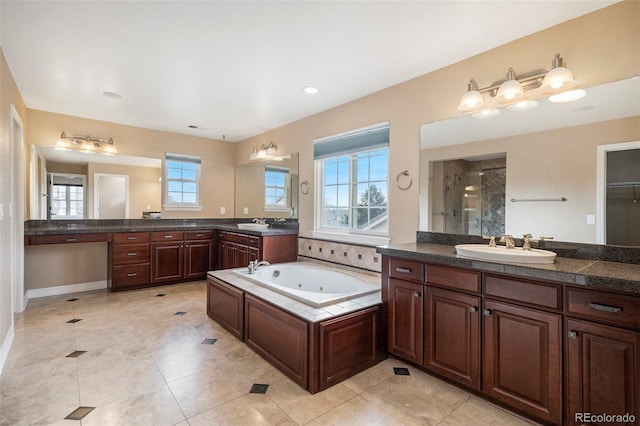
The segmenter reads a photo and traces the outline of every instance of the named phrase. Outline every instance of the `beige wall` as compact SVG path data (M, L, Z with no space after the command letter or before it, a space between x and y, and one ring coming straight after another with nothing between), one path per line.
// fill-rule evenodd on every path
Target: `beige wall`
M161 211L161 199L162 185L159 180L163 174L160 168L129 166L99 163L89 163L88 168L87 200L88 218L94 218L94 197L95 173L103 173L128 176L129 196L129 213L128 218L134 219L138 218L142 218L142 211ZM149 210L146 206L150 206Z
M596 225L586 223L587 214L596 214L596 186L597 145L627 142L640 140L640 116L525 135L422 150L420 154L422 169L420 175L421 194L425 195L425 200L421 204L421 229L427 230L426 219L431 216L427 200L429 183L427 167L430 161L436 161L478 156L493 153L507 153L506 199L517 198L550 198L567 197L567 202L531 203L516 203L506 202L506 233L516 236L531 233L535 236L553 236L556 240L589 243L596 243Z
M198 156L202 158L201 173L201 203L203 207L201 212L163 211L163 217L168 218L199 217L217 218L222 217L234 217L234 193L232 184L234 177L234 144L226 142L147 129L29 109L28 113L27 144L54 146L62 130L69 134L89 134L96 137L113 139L121 155L127 155L163 159L166 152ZM220 215L220 207L225 207L226 213Z
M24 193L23 183L15 178L16 174L11 175L12 163L15 167L16 163L11 156L11 124L10 115L11 105L14 106L25 127L27 123L27 116L25 106L5 59L4 54L0 48L0 348L4 343L12 329L13 318L12 299L11 266L11 255L17 249L12 243L11 234L13 225L21 227L21 217L15 217L22 214L19 204L24 204L21 199L21 194ZM0 370L4 361L0 352ZM21 240L16 243L21 245Z
M59 163L60 162L47 161L46 163L47 171L50 173L63 173L74 174L87 175L88 171L88 166L85 164Z
M300 181L309 180L311 184L309 195L300 195L300 215L301 235L310 237L313 226L314 187L313 164L313 140L326 136L385 121L390 121L390 179L392 183L399 171L409 170L415 182L419 174L419 128L421 124L453 117L459 115L456 108L470 78L474 78L482 88L503 77L509 66L521 73L549 67L555 53L559 51L582 86L587 87L630 77L640 71L640 56L638 52L638 23L640 19L640 2L629 1L620 3L534 34L452 65L346 104L267 132L241 142L236 152L236 159L246 158L253 147L272 141L287 148L284 152L300 152ZM402 191L391 183L389 197L390 232L392 243L414 241L419 224L419 185L415 184L408 190Z

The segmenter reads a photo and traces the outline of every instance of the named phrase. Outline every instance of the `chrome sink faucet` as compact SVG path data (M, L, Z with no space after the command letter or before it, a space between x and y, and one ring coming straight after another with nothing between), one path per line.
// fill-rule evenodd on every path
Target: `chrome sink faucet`
M526 233L528 234L523 234L523 244L522 249L524 250L528 250L528 251L532 250L531 244L532 238L533 238L531 233Z
M266 222L265 219L258 218L254 218L252 221L257 224L263 225L267 223Z
M512 236L507 234L503 234L500 238L499 242L503 242L506 244L506 248L509 249L514 249L515 247L515 243Z
M489 247L496 247L496 243L495 236L491 235L490 236L486 235L482 235L482 238L485 239L489 239Z
M271 264L267 261L261 261L253 260L249 262L248 269L248 273L250 274L254 274L260 266L268 266Z

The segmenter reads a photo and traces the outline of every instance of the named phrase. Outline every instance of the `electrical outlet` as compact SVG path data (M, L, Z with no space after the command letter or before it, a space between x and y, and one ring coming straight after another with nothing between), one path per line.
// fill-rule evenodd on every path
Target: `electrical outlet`
M220 214L226 214L226 209L223 205L221 208L220 206Z
M249 210L248 207L244 207L243 210L243 214L247 215L249 214Z
M586 223L590 225L591 225L595 224L596 220L596 219L595 215L591 214L588 214L586 217Z

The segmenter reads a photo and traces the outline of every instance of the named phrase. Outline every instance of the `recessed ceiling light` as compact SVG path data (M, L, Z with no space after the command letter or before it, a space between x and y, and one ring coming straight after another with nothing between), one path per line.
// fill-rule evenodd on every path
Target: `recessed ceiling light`
M111 99L120 99L123 97L119 94L114 92L107 91L103 91L102 94L105 97Z
M194 125L188 125L189 128L194 129L198 129L198 126Z
M319 92L319 90L317 87L311 86L304 86L302 89L305 93L310 94L315 94Z

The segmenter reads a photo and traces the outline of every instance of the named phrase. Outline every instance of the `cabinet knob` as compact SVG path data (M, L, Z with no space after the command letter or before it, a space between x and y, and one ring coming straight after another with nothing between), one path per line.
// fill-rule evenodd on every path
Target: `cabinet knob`
M468 310L470 313L474 313L477 312L477 308L473 306L470 306L468 309Z
M416 298L420 298L420 294L417 290L415 293L414 291L414 297Z
M568 338L573 339L577 339L577 332L573 331L569 331L568 334Z
M492 312L492 311L488 309L484 309L486 310L483 310L483 315L486 316L490 316Z

